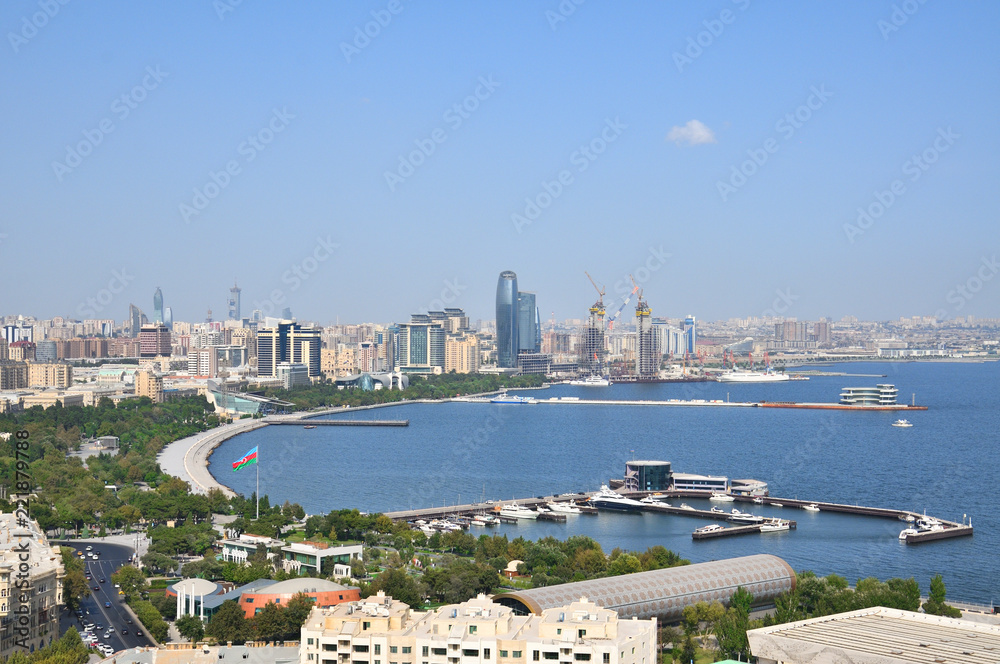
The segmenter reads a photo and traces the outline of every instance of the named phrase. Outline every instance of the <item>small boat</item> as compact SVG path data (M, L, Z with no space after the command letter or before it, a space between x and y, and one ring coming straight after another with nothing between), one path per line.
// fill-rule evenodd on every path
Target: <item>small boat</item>
M684 503L683 503L678 507L681 509L694 511L696 509Z
M722 514L726 513L721 508L715 507L714 506L709 510L713 513L717 513Z
M806 505L805 505L801 508L807 511L813 512L817 512L821 511L818 505L814 503Z
M639 501L646 504L658 505L661 503L652 496L646 496Z
M777 532L790 530L790 522L779 519L769 519L760 525L760 532Z
M302 428L307 429L315 429L316 427L316 425L306 425Z
M733 502L736 500L731 496L724 493L713 492L708 500L719 502Z
M906 541L909 535L917 535L920 531L914 528L906 528L899 533L899 540Z
M772 502L768 504L773 507L779 507L779 508L783 507L783 504L779 502Z
M898 518L902 521L909 523L913 523L916 521L915 517L911 514L901 514Z
M574 501L572 501L562 503L556 502L547 503L549 510L554 513L561 514L581 514L582 512L576 505Z
M723 526L716 524L705 525L694 530L694 534L703 534L721 531L725 529Z
M764 504L763 498L759 496L753 498L752 502L755 504L760 505Z
M894 427L908 428L913 426L913 424L909 422L905 419L900 419L895 422L891 425Z
M727 520L734 523L749 524L756 524L765 521L764 517L757 516L753 514L743 512L736 508L733 508Z

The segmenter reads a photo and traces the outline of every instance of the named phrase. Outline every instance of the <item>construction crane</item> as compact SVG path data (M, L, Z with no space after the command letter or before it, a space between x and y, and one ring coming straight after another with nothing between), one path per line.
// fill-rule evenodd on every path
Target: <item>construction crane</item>
M602 317L605 315L605 308L603 302L603 297L606 291L604 287L598 287L596 283L586 270L585 273L599 295L598 301L590 308L590 314L596 314Z
M624 299L621 305L618 309L608 320L608 327L609 331L613 330L613 326L616 318L621 313L632 297L636 292L640 292L639 297L641 300L641 292L632 275L629 275L633 285L633 289L631 291Z

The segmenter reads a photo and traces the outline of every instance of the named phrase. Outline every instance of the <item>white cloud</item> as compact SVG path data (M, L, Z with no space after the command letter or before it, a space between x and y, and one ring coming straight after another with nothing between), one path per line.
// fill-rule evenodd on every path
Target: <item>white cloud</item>
M716 141L713 131L701 122L693 119L689 121L683 126L673 126L666 137L668 141L672 141L679 145L685 144L690 145L695 145L715 143Z

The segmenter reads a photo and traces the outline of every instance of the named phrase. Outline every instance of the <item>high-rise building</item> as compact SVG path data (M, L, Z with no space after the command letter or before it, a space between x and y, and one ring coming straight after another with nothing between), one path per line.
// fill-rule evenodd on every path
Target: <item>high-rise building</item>
M447 336L446 341L446 353L444 369L446 373L453 371L457 373L478 373L480 366L480 346L478 337L473 334L461 336Z
M580 371L587 374L595 375L604 373L606 351L604 318L606 313L602 297L589 308L589 317L583 329L580 350L580 356L578 364Z
M820 321L813 324L813 338L819 343L828 343L830 340L830 324L826 321Z
M139 332L140 357L148 358L160 356L168 356L172 355L171 332L163 323L155 323L148 325L144 325ZM67 357L75 357L73 356L67 355Z
M42 340L37 343L35 357L36 361L44 363L54 362L57 358L56 351L57 353L56 342L53 340Z
M71 365L64 363L37 363L33 362L28 364L28 387L70 388L73 384L73 369Z
M683 331L685 336L685 352L690 356L694 357L697 353L696 347L697 339L696 319L694 315L689 315L685 318Z
M13 361L34 361L36 358L36 346L33 342L27 341L17 341L9 344L7 352L7 358Z
M409 324L399 324L398 343L398 362L397 367L401 372L418 373L439 373L444 371L446 356L446 335L444 329L439 325L421 321L417 314Z
M517 313L518 329L518 350L535 353L540 352L541 346L541 339L539 333L539 324L535 293L525 292L518 292L518 309Z
M310 377L318 377L321 372L320 352L321 346L321 330L312 328L305 328L290 320L281 320L276 327L259 329L257 333L257 372L259 377L277 377L277 365L283 363L302 364L306 366Z
M230 290L230 295L228 301L228 318L231 320L240 320L241 316L241 290L234 280L234 285Z
M635 374L640 379L656 378L658 375L662 356L659 347L659 339L653 328L650 308L640 292L636 308L636 353Z
M14 343L18 341L34 341L34 328L30 325L23 325L19 323L4 326L4 338L8 344Z
M165 319L165 315L163 303L163 297L161 289L157 287L154 293L153 299L154 323L164 323Z
M497 365L501 368L515 368L517 364L517 355L520 348L519 339L518 308L518 296L517 275L512 271L504 271L499 275L496 294L496 323Z
M163 377L150 370L140 371L135 374L135 392L137 397L148 397L155 403L159 403L163 402Z
M148 320L145 314L137 307L133 304L130 303L129 308L129 313L128 334L132 337L137 337L143 325L148 324Z

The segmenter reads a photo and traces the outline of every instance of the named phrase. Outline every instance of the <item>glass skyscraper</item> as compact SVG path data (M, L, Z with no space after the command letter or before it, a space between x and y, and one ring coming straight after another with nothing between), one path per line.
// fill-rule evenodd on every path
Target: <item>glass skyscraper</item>
M517 364L517 355L520 347L519 340L518 311L518 296L517 275L512 271L503 271L499 276L496 295L497 363L500 368L515 368Z
M153 301L154 317L154 323L164 323L164 314L163 297L161 289L157 287L154 293Z
M518 334L519 350L536 353L540 351L541 342L539 331L538 313L535 293L518 292Z

